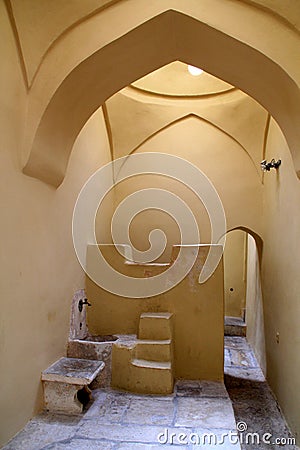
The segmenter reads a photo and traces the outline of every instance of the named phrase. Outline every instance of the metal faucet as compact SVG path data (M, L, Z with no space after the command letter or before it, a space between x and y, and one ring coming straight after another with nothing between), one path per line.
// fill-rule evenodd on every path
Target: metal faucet
M83 305L91 306L91 304L89 303L87 298L83 299L85 300L81 299L79 301L78 306L79 312L82 312L83 308Z

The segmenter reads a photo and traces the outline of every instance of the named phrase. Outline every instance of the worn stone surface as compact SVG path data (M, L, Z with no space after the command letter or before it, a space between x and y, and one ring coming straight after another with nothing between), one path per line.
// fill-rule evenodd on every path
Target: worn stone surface
M228 398L228 394L225 387L224 383L220 382L206 381L201 381L202 395L202 396L207 397L224 397Z
M105 424L109 425L113 423L119 423L122 421L124 414L128 407L130 403L131 397L125 394L120 394L113 392L107 392L99 391L97 396L93 404L85 414L85 419L101 419L101 424Z
M45 370L43 371L42 376L42 380L47 381L53 381L74 384L84 384L82 385L90 384L94 380L96 376L104 367L104 363L101 361L93 361L85 359L71 358L66 358L61 358Z
M224 322L224 332L225 336L238 336L245 337L247 329L246 324L243 320L242 318L241 318L226 316Z
M13 450L49 450L88 450L93 449L97 450L155 449L162 448L166 449L179 447L189 449L193 447L189 439L194 431L194 426L206 430L211 422L216 427L223 426L218 432L224 431L230 415L231 420L230 425L234 425L233 416L228 398L218 397L222 391L218 383L193 382L180 382L181 387L190 388L196 385L201 391L201 397L191 397L182 390L180 395L175 394L164 396L139 395L106 389L101 389L94 391L94 399L84 413L80 415L77 419L62 415L37 416L9 445L6 449ZM183 436L189 444L183 445L180 440ZM207 392L211 396L215 394L215 398L203 396L203 392ZM220 413L227 419L221 421ZM214 403L209 406L210 400Z
M77 397L77 393L79 389L83 388L83 386L71 384L43 381L44 397L44 403L45 409L51 412L62 412L68 414L78 414L82 412L83 408L83 404L79 401Z
M179 448L188 450L200 448L207 449L240 450L240 443L234 443L236 432L231 403L222 383L199 381L187 381L181 380L176 383L174 394L166 396L140 395L107 389L99 389L93 392L94 399L84 413L76 417L56 414L42 414L31 421L3 450L157 450L162 449L167 450ZM232 353L228 351L229 359L225 368L226 385L232 401L237 422L245 422L249 430L260 434L269 432L275 437L290 437L288 429L259 367L245 367L240 365L240 358L231 359ZM226 349L241 350L242 357L253 364L253 355L247 355L251 350L245 339L230 337L228 342L225 338ZM299 450L296 446L290 444L283 446L261 443L252 445L242 445L243 450L268 450L276 449ZM206 434L212 434L212 439L217 439L217 445L213 445L214 441L203 440ZM233 433L233 442L230 442L229 433ZM241 438L245 438L245 433L240 433Z
M5 450L39 450L50 444L59 441L67 440L74 436L78 428L80 418L62 415L42 414L31 421L26 425L22 431L5 446Z
M94 360L98 360L103 361L105 365L103 370L99 373L93 382L93 388L96 389L96 388L109 387L111 382L111 358L113 341L107 342L101 342L85 340L73 340L68 342L67 353L68 358L76 358Z
M238 337L225 337L225 347L228 352L228 359L225 358L225 384L231 399L233 406L237 423L242 423L246 430L240 433L241 445L243 450L257 450L280 449L285 448L291 450L299 449L290 442L283 445L275 444L276 438L289 440L292 436L277 404L251 349L246 340ZM262 442L262 437L266 432L273 436L270 439L271 444ZM260 437L260 442L252 441L250 434L247 438L247 433L257 433Z
M83 408L83 403L87 403L90 398L90 391L87 386L94 380L97 375L104 367L104 362L100 361L92 361L84 359L68 358L61 358L42 373L44 396L44 402L46 410L53 412L63 412L69 414L78 414L82 412Z
M220 382L193 380L188 381L186 380L179 380L175 385L175 392L178 397L184 396L182 397L229 397L225 387L224 383Z
M79 431L81 436L97 438L98 439L105 438L109 436L111 440L119 442L132 442L149 443L153 443L153 444L157 442L157 436L162 432L163 428L159 426L136 425L132 426L125 425L119 424L111 424L108 429L108 425L96 424L91 428L91 421L83 423Z
M165 400L156 400L155 402L153 398L133 398L130 403L123 419L125 423L134 424L132 423L141 424L158 425L171 426L173 422L174 418L174 403L173 399Z
M85 304L80 312L78 306L80 300L84 301L86 297L85 290L81 289L76 291L72 300L71 313L70 330L69 339L83 339L87 336L88 332L86 322L86 306Z
M250 352L252 351L250 346L245 338L241 337L233 336L225 336L224 341L225 348L229 349L233 348L234 349L238 349L245 350Z
M209 428L209 427L231 429L235 429L235 421L231 403L228 398L178 398L178 408L175 423L176 426L204 427Z
M69 440L57 443L47 446L47 450L115 450L115 445L114 443L103 440L84 439L80 438L74 438Z
M177 396L182 397L180 396L189 397L200 396L202 393L201 381L191 380L192 381L183 380L179 380L175 385L175 391Z
M252 352L242 349L236 349L230 348L232 349L228 349L228 350L230 357L230 364L234 366L234 367L257 368L257 362Z

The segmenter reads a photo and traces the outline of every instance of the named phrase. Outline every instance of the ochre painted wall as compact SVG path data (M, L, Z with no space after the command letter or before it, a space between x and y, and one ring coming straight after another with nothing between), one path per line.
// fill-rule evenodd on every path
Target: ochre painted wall
M299 275L300 259L299 245L300 239L300 184L294 172L291 157L284 138L276 123L272 120L268 137L266 158L282 158L282 164L279 169L265 174L264 181L265 188L264 215L265 228L262 267L262 274L265 320L267 363L267 378L292 429L297 435L299 443L300 435L300 330L299 322L300 314L300 279ZM280 333L277 339L276 333Z
M261 280L261 262L259 256L259 254L255 240L252 236L248 234L247 239L247 279L246 302L246 313L247 335L247 339L253 349L257 359L264 373L266 373L266 357L265 342L264 319L264 313Z
M211 125L194 117L188 117L163 130L151 138L139 148L138 153L149 152L162 152L185 158L201 170L209 179L217 191L223 204L226 216L227 228L230 229L241 226L252 229L260 235L261 231L260 216L257 215L257 209L261 208L262 196L262 186L258 171L248 154L242 150L238 143ZM132 192L147 187L169 189L185 201L193 212L198 223L201 235L201 243L208 243L210 238L210 224L204 207L189 188L168 178L160 179L151 175L142 177L135 177L118 185L115 194L116 205ZM164 219L161 213L154 214L150 213L144 217L143 213L132 222L131 229L133 244L142 249L147 245L148 231L151 225L164 225ZM168 245L178 244L178 235L175 230L175 226L167 226ZM220 107L220 115L227 113ZM122 226L122 216L118 225ZM123 227L129 225L124 223Z
M0 47L1 61L5 61L0 72L0 121L1 219L0 223L1 241L1 303L0 326L1 394L0 444L5 442L23 427L26 422L42 407L42 388L40 380L41 371L65 353L65 346L68 334L71 302L74 291L84 286L83 272L77 261L72 244L71 226L72 210L77 195L86 178L98 167L109 160L110 156L101 111L96 114L86 126L78 138L70 162L66 179L57 191L46 184L22 174L20 162L20 151L26 116L26 94L15 43L4 5L4 2L0 2Z
M225 312L225 316L243 317L243 311L245 307L246 299L246 245L247 233L241 230L234 230L226 234L226 241L223 258L224 258L224 290Z
M90 332L95 335L116 334L137 334L140 314L144 312L168 311L173 313L175 377L187 379L223 380L224 312L223 285L223 260L221 260L212 276L203 284L198 283L199 274L208 253L209 246L200 246L199 255L193 268L187 276L176 286L172 289L156 296L143 299L127 298L115 295L105 291L87 277L86 283L87 295L92 304L88 311L88 324ZM123 258L117 258L113 248L108 247L104 249L107 258L118 271L132 277L149 277L161 272L161 268L140 265L134 266L125 265ZM88 267L92 274L95 269L96 265L94 252L89 248L88 257ZM216 245L211 251L220 254L222 247ZM189 257L187 252L191 251L188 246L184 251L183 259Z

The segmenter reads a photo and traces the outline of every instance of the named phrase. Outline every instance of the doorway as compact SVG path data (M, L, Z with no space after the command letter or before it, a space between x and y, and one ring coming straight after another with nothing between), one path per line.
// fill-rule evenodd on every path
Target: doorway
M231 231L227 234L224 252L224 290L225 316L224 320L225 330L225 335L246 337L248 342L252 348L260 366L264 373L266 368L264 321L263 302L261 284L260 257L257 242L249 232L240 229L236 229Z

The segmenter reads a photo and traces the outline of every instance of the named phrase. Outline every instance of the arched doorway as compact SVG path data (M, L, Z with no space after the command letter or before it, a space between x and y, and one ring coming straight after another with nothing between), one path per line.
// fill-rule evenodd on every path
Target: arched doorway
M231 231L227 235L224 256L224 290L225 312L225 335L232 336L241 336L245 337L253 349L257 359L264 373L266 368L263 300L261 282L261 273L260 269L262 241L256 234L255 239L249 231L241 229L236 229Z

